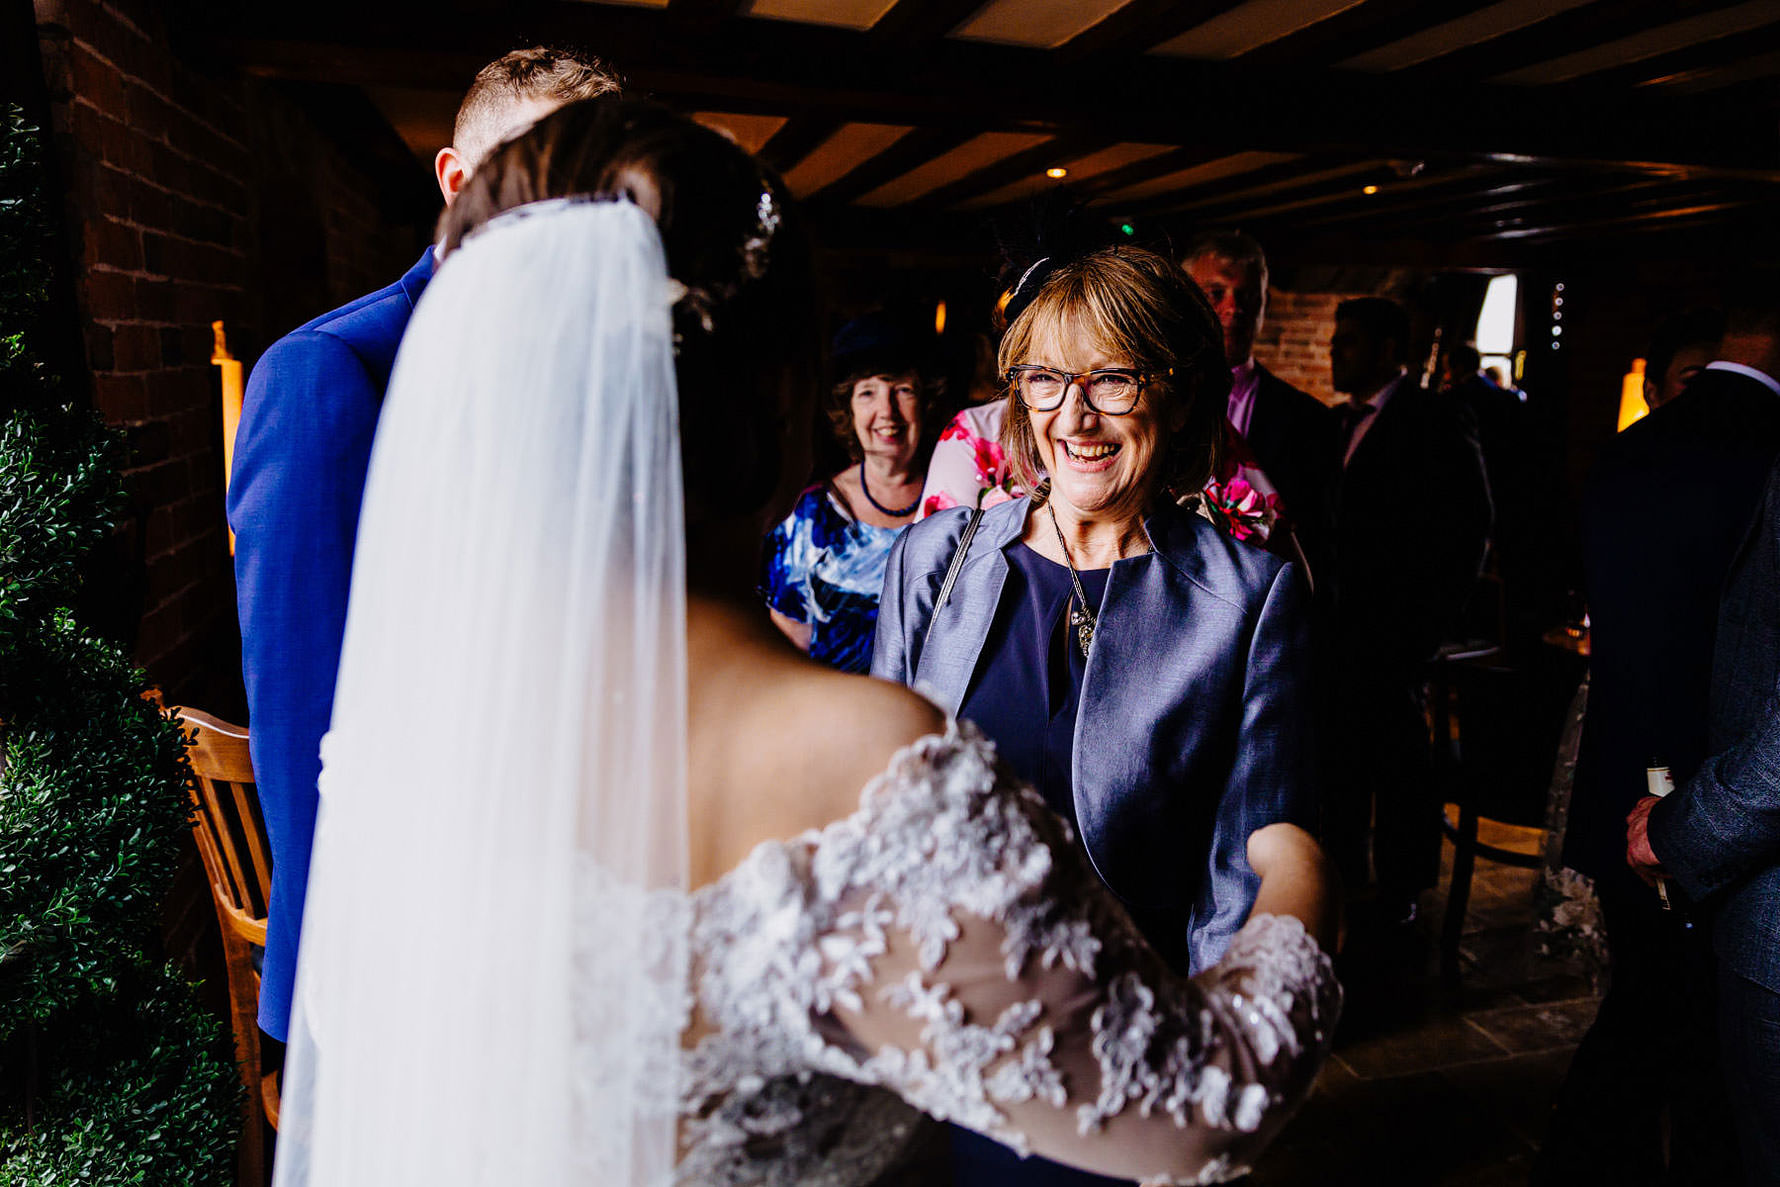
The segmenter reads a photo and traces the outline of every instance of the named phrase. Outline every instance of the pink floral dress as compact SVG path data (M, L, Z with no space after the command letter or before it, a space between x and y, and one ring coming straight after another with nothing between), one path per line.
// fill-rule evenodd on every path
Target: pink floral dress
M962 409L941 434L930 461L917 519L954 506L991 507L1025 494L1006 458L999 440L1006 404L999 400ZM1289 559L1303 561L1275 487L1260 468L1246 442L1226 418L1223 463L1219 472L1196 499L1196 510L1237 539L1263 546Z

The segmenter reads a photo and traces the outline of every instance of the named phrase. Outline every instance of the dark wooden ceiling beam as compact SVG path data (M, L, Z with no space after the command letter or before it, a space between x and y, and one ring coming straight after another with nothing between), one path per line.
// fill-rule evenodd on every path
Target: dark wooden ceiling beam
M743 0L669 0L666 9L667 14L674 19L698 25L713 25L736 15L742 6Z
M1141 217L1170 213L1187 214L1216 209L1235 208L1278 200L1281 195L1343 187L1358 191L1367 175L1381 177L1389 173L1388 163L1374 159L1355 159L1330 155L1302 157L1179 190L1151 196L1137 202L1119 204L1120 211Z
M954 127L945 129L929 128L916 129L895 142L888 149L864 162L811 196L811 200L827 204L844 204L852 201L956 148L980 133L983 129L974 126Z
M1227 207L1199 212L1199 217L1206 221L1227 221L1235 215L1259 223L1289 215L1296 221L1301 211L1342 204L1352 204L1354 209L1365 209L1372 196L1365 195L1358 176L1329 183L1300 194L1284 196L1282 200L1244 209ZM1393 193L1416 192L1475 180L1495 172L1484 166L1460 166L1447 173L1432 173L1405 180L1401 179L1379 182L1390 185Z
M1542 21L1488 40L1475 43L1392 75L1396 78L1413 82L1442 77L1483 80L1516 68L1544 62L1680 20L1737 4L1744 0L1694 0L1683 9L1672 0L1599 0L1589 5L1553 14Z
M1538 225L1547 224L1584 225L1604 219L1622 218L1676 207L1728 201L1759 200L1761 195L1740 187L1713 182L1641 183L1604 187L1584 193L1548 194L1539 200L1459 213L1447 221L1453 225L1468 228Z
M1368 0L1357 6L1243 54L1235 60L1249 66L1319 68L1330 66L1373 48L1390 43L1469 14L1496 0L1470 0L1433 4L1423 0Z
M1514 195L1525 195L1562 184L1556 179L1544 176L1480 182L1474 177L1454 178L1445 188L1432 187L1403 199L1390 201L1382 194L1341 209L1298 218L1297 222L1303 227L1331 227L1355 221L1385 219L1407 226L1423 218L1432 219L1475 208L1480 204Z
M988 0L899 0L871 26L871 35L892 44L908 45L944 36L982 8Z
M1558 223L1534 226L1506 228L1476 238L1500 241L1516 240L1531 243L1605 235L1633 230L1672 229L1700 222L1719 221L1729 214L1748 211L1773 212L1776 204L1766 199L1732 198L1718 201L1696 202L1618 217L1566 224Z
M1653 57L1592 73L1577 81L1576 85L1595 87L1637 87L1665 78L1713 69L1758 57L1780 49L1780 8L1776 8L1777 24L1765 28L1723 36Z
M1066 188L1083 200L1119 191L1168 174L1194 168L1229 154L1223 150L1194 145L1175 149L1087 178L1066 182Z
M1042 175L1049 168L1060 166L1109 146L1113 141L1103 132L1078 128L1064 131L1052 139L986 167L924 195L920 200L924 205L951 206L984 195L1026 178Z
M1568 89L1560 105L1537 89L1492 86L1461 77L1425 80L1409 91L1401 77L1335 71L1277 70L1129 54L1118 61L1119 87L1107 87L1096 73L1067 70L1060 54L939 37L913 51L864 32L738 17L707 31L643 9L541 0L470 25L452 19L448 0L416 16L400 3L336 20L323 10L227 6L185 32L206 59L262 75L358 85L441 87L468 77L485 60L489 44L546 39L588 46L620 67L638 90L689 108L946 127L964 113L992 128L1034 130L1090 125L1119 140L1188 144L1211 152L1340 150L1402 157L1444 152L1650 161L1758 169L1780 179L1780 149L1768 113L1699 99ZM1218 119L1182 119L1191 111L1219 112Z
M1679 196L1691 198L1704 189L1720 190L1717 186L1684 185L1644 179L1620 185L1605 185L1580 194L1573 188L1538 193L1513 200L1466 207L1409 212L1397 218L1405 229L1429 225L1450 225L1505 224L1511 221L1525 222L1529 217L1551 218L1560 214L1565 221L1585 222L1606 212L1636 207L1640 202L1672 203Z
M1087 59L1119 54L1142 53L1236 6L1242 0L1129 0L1125 4L1057 48L1057 54L1064 63L1075 64Z
M762 146L758 155L764 161L782 174L790 171L843 126L843 120L808 116L789 118Z

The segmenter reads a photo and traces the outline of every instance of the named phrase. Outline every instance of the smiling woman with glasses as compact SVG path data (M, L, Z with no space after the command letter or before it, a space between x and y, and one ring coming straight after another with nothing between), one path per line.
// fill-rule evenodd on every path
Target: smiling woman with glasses
M959 507L937 512L909 529L891 551L874 647L873 674L922 689L949 713L972 720L998 744L1003 759L1069 821L1102 880L1122 899L1151 943L1183 972L1212 966L1251 916L1291 904L1325 917L1335 909L1332 882L1311 828L1318 810L1310 739L1309 596L1297 566L1235 539L1176 500L1204 488L1218 470L1230 376L1217 317L1186 275L1156 253L1121 246L1033 267L1012 298L998 364L1005 383L1000 446L1025 495L981 510ZM1108 1183L1037 1159L1024 1161L967 1132L955 1132L955 1178L975 1184Z

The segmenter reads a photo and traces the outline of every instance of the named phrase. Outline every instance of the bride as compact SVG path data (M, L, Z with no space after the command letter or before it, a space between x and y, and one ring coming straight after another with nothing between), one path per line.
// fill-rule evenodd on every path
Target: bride
M650 104L601 100L569 105L493 155L446 216L443 264L404 340L377 437L360 523L347 635L330 731L286 1077L277 1185L868 1183L897 1149L916 1108L1049 1158L1122 1177L1201 1183L1239 1174L1303 1100L1326 1052L1341 997L1323 950L1333 929L1327 875L1302 832L1276 824L1248 840L1262 885L1255 914L1218 965L1188 981L1155 959L1036 795L1010 780L981 736L903 688L810 665L759 612L750 588L760 538L807 470L812 312L808 254L779 182L726 139Z

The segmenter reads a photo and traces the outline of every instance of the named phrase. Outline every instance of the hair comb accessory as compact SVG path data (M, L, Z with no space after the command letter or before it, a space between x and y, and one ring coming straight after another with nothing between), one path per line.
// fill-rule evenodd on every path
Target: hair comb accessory
M769 181L763 177L756 207L756 220L755 233L745 240L742 249L743 272L747 279L756 280L764 276L770 261L770 247L782 221L782 212L777 198Z

